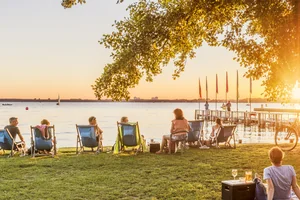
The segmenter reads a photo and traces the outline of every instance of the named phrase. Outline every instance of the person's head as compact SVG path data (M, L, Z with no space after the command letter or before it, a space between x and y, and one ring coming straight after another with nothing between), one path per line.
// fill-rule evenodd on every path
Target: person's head
M97 124L96 117L92 116L90 117L89 118L89 124L92 125L96 125Z
M209 101L206 101L206 105L208 102Z
M173 111L173 112L175 116L176 121L177 120L181 120L184 119L183 112L181 109L177 108Z
M128 117L124 116L121 118L121 123L128 123Z
M9 121L10 125L15 126L19 125L18 124L18 118L14 117L10 117L12 118L9 118Z
M277 147L274 147L270 149L269 152L269 159L271 160L272 164L276 165L280 165L281 164L284 157L284 153L281 149Z
M217 124L221 126L222 125L221 120L220 118L216 118L216 122L215 120L216 124Z
M50 123L47 119L43 119L41 122L41 125L50 125Z

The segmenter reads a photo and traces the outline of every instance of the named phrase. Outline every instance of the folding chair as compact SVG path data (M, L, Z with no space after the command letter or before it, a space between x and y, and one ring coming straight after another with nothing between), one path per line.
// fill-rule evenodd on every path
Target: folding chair
M101 138L100 137L97 141L96 134L96 126L94 125L78 125L76 124L77 135L76 150L76 154L79 154L83 152L88 152L83 148L87 147L92 149L89 152L94 152L94 148L96 148L96 149L95 153L98 154L101 150L103 153L103 147Z
M21 152L21 155L25 155L24 143L22 142L16 142L14 138L12 136L8 129L0 129L0 148L5 154L5 150L9 150L11 151L8 157L12 157L17 152Z
M43 138L42 135L41 130L40 130L35 126L30 126L31 134L30 133L31 139L31 155L32 157L39 156L47 156L51 155L53 158L57 153L56 142L56 138L55 129L54 125L50 126L46 126L45 131L47 131L47 132L49 136L47 139ZM45 152L45 151L49 152L48 154L46 153Z
M115 143L114 150L114 154L127 151L133 151L136 155L138 152L142 152L146 149L145 146L145 142L143 138L141 137L138 122L132 123L123 123L117 122L118 131L118 135Z
M204 120L190 120L192 121L188 121L191 128L191 129L188 133L187 142L192 144L196 142L200 145L201 145L201 137L203 129L204 124Z
M179 133L182 133L182 134L181 134L175 133L170 135L170 142L174 142L175 144L175 154L180 146L181 151L181 154L183 154L183 153L186 148L186 144L188 136L188 132L181 132ZM169 152L171 152L170 143L169 145ZM184 135L183 133L185 133Z
M224 143L226 147L236 148L235 133L236 129L236 125L225 125L227 126L220 127L216 135L215 139L216 147L219 148L219 143ZM230 143L233 138L233 142L234 144L233 147Z

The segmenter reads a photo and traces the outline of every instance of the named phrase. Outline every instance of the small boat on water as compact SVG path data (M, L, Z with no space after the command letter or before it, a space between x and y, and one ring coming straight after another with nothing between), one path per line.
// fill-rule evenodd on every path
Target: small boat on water
M248 101L246 105L246 106L250 106L249 98L248 97Z
M58 95L58 100L56 104L56 105L60 105L60 95Z
M12 104L7 103L3 103L5 104L2 104L2 106L12 106Z

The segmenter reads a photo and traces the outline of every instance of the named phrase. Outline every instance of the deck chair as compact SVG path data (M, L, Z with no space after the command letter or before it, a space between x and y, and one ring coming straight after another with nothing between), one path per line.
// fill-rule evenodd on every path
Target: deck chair
M5 150L9 150L11 151L8 157L10 157L14 156L16 152L20 152L22 154L20 155L25 155L25 149L23 143L24 142L16 142L15 140L10 133L8 129L0 129L0 148L5 154Z
M52 126L47 126L46 130L44 130L48 132L48 138L46 139L43 138L42 135L41 131L35 126L30 126L30 130L31 130L30 134L31 138L31 155L32 157L39 156L49 156L49 155L53 157L57 154L56 142L56 138L55 129L54 125ZM45 151L49 152L49 154L45 153Z
M98 154L101 150L103 153L103 148L102 141L100 138L97 142L96 133L96 126L94 125L77 125L76 123L77 137L76 150L76 154L79 154L83 152L94 152L94 148L96 148L96 149L95 153ZM85 147L90 148L92 149L89 151L88 151L84 149Z
M192 121L188 121L191 128L192 129L188 132L188 136L187 141L189 143L193 143L197 142L200 146L201 144L201 140L200 142L202 132L203 130L204 120L194 120Z
M132 151L136 154L140 152L143 152L146 148L144 139L141 137L138 122L132 123L123 123L117 122L118 132L117 138L114 147L114 154L119 154L117 153L128 151Z
M186 148L186 144L188 136L188 132L185 133L187 134L182 134L178 135L172 134L170 136L170 142L174 142L175 144L175 153L177 152L179 147L180 147L181 151L181 154L183 154L183 153ZM171 152L171 149L169 144L169 152Z
M236 125L225 125L227 126L220 127L218 131L217 132L215 139L215 143L217 148L219 148L219 143L224 143L226 147L236 148L235 137ZM234 146L233 144L233 147L230 143L231 139L233 139Z

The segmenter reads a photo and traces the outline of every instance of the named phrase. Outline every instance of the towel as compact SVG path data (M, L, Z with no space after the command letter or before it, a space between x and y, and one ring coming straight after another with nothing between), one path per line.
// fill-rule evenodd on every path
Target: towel
M36 128L37 128L41 131L42 135L42 136L44 139L48 139L48 129L47 125L37 125Z

